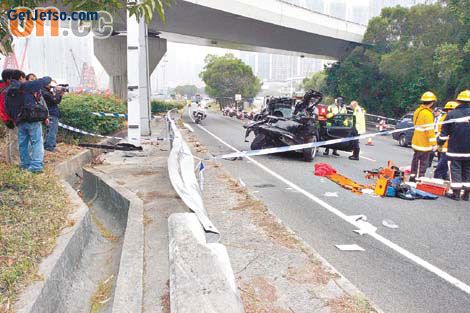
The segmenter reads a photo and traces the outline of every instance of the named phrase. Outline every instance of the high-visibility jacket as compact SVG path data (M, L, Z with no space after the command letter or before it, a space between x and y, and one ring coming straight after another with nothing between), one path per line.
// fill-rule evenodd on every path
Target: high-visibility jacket
M356 118L356 124L355 124L358 134L363 134L366 132L366 128L365 111L363 108L358 105L357 105L353 112L353 113Z
M426 152L432 151L437 145L435 132L434 129L434 116L432 110L424 105L419 106L413 114L413 122L415 127L412 139L412 148L417 151L421 151Z
M442 131L442 125L443 127L442 121L443 123L447 116L447 113L443 113L440 117L438 121L437 128L437 133L438 131L437 137L439 136ZM446 140L444 144L441 146L440 151L441 152L446 153L448 149L448 140Z
M338 114L347 114L347 110L346 107L340 107L335 104L328 106L328 112L327 117L328 119L333 117L334 116Z

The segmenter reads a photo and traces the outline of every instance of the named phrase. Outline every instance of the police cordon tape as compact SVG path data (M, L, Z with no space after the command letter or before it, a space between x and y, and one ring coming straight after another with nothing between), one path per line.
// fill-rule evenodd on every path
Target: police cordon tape
M128 119L128 114L118 113L97 112L91 112L92 115L94 115L102 117L107 117L124 118ZM152 118L157 119L162 118L162 116L156 115L152 115Z
M97 112L96 112L91 112L91 114L102 117L109 117L124 118L128 118L128 114L116 113Z
M59 122L58 126L64 129L77 133L90 136L102 138L120 140L126 140L126 138L120 137L102 135L82 130ZM142 143L151 142L163 141L170 140L167 138L158 137L156 138L146 138L141 140Z
M246 156L255 156L272 154L277 153L293 151L330 145L333 144L370 138L378 136L389 135L397 132L401 132L417 128L427 130L428 127L430 130L434 130L435 123L423 125L397 129L394 130L361 135L352 137L336 139L324 141L316 142L280 147L246 151L236 152L233 153L215 156L214 156L205 160L220 159L229 159L238 158ZM464 117L437 123L439 124L462 123L466 123L470 122L470 117Z
M98 134L85 131L59 122L58 125L60 127L76 133L79 133L85 135L102 138L113 139L123 140L125 138L120 137L108 136Z

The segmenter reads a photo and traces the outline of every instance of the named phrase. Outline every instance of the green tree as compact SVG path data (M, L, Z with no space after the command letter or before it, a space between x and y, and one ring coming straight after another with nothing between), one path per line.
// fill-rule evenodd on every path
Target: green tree
M362 103L369 112L398 116L415 107L420 95L427 90L435 91L442 104L456 95L461 89L469 87L470 79L470 41L468 23L469 0L444 0L438 3L429 5L417 5L410 8L396 7L383 9L381 15L370 20L364 39L366 44L353 50L340 62L325 69L327 95L334 96L342 95L348 100L355 99Z
M327 76L325 72L324 71L320 71L320 72L315 73L309 78L305 78L302 83L302 87L306 90L311 90L311 89L319 91L323 93L325 92L326 88L326 80Z
M197 94L198 90L197 86L193 85L179 85L181 86L177 86L174 91L175 93L180 95L185 96L185 95L191 97Z
M223 56L207 55L205 59L205 66L203 70L199 75L206 85L205 89L209 96L216 98L223 97L221 98L228 97L232 98L236 94L240 94L244 97L254 97L261 90L261 84L258 78L253 73L251 67L245 64L239 59L235 58L232 54L226 54Z

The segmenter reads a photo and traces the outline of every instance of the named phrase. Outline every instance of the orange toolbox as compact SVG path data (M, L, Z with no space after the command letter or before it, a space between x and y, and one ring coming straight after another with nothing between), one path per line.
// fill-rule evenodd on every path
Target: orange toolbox
M426 192L436 195L440 196L444 196L446 194L447 188L444 186L437 186L432 184L422 183L417 183L416 188L417 189Z
M374 190L376 194L380 196L384 196L386 192L389 182L389 180L388 179L381 176L379 178L376 183L375 190Z

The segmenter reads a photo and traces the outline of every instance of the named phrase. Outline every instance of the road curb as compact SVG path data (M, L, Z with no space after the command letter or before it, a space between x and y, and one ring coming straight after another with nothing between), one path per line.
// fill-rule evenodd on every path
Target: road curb
M144 246L143 202L129 190L120 186L111 178L105 174L92 169L83 169L83 181L82 190L84 199L92 201L101 201L109 206L113 211L119 223L123 223L125 227L125 231L120 260L119 271L117 277L112 308L112 313L136 313L142 311L143 299Z
M52 253L41 262L39 266L39 274L43 276L44 280L35 282L26 288L15 305L17 313L51 312L55 312L60 309L66 296L64 293L64 286L73 274L72 268L79 263L81 256L89 241L91 228L91 220L88 208L69 183L75 177L75 173L83 166L90 161L92 156L91 151L87 150L80 153L69 160L63 162L57 166L55 170L71 202L76 210L67 217L75 222L73 226L64 229L58 237L55 248Z
M63 162L59 164L55 167L55 171L58 176L63 180L67 182L68 184L73 185L77 178L77 174L81 178L83 174L82 167L87 164L90 164L95 154L90 150L84 150L79 153L70 159Z
M170 215L168 220L169 234L170 291L171 313L214 312L239 313L244 312L243 305L236 284L233 272L225 246L218 243L207 243L204 231L195 213L177 213Z

